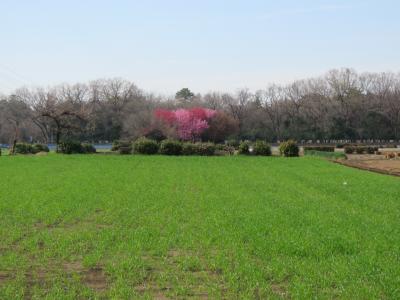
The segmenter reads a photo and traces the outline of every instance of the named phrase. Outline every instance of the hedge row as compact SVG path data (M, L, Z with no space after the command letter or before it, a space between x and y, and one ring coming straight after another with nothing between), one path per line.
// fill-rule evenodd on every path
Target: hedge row
M164 140L159 143L153 140L146 138L140 138L134 142L132 150L134 154L144 154L151 155L155 154L172 155L192 155L211 156L217 153L217 151L221 152L223 150L212 143L184 143L174 140L168 139Z
M251 155L249 154L260 156L271 156L272 153L270 145L269 145L264 141L259 141L261 140L257 141L252 145L249 141L245 141L241 142L238 149L238 153L242 155ZM251 149L252 147L252 151L250 151Z
M17 143L15 146L15 153L18 154L36 154L40 152L49 152L49 149L47 145L39 144L33 144L21 143Z
M327 158L334 159L346 159L346 158L345 154L338 152L316 151L318 150L305 150L304 153L304 155L309 156L315 156Z
M89 154L96 153L96 149L95 148L92 144L82 143L74 141L64 141L60 143L58 148L58 152L64 154Z
M233 140L229 141L225 144L201 143L188 143L190 142L183 143L175 140L165 139L159 145L156 141L145 138L141 138L133 143L133 153L142 154L155 154L157 153L165 155L200 155L204 156L219 155L234 155L237 146L238 148L238 153L246 155L252 154L255 155L262 155L267 156L271 155L271 148L265 141L256 141L253 146L253 152L250 151L252 144L247 141L241 142L240 144ZM158 144L158 150L156 149Z
M208 143L203 143L199 142L195 143L185 142L181 142L176 140L168 139L163 140L160 142L145 137L141 137L132 143L125 141L115 141L113 144L112 151L117 151L121 154L139 154L152 155L156 154L169 155L173 155L177 156L182 155L198 155L202 156L223 155L233 155L235 151L234 147L227 145Z
M345 146L344 148L344 152L347 154L351 154L355 153L360 154L373 154L379 150L379 147L373 146Z
M168 139L164 140L159 143L154 140L143 137L130 144L129 142L123 142L119 141L114 143L113 148L114 151L119 151L120 154L142 154L151 155L155 154L170 155L198 155L202 156L221 155L233 155L235 152L234 142L223 145L210 143L194 143L184 142ZM247 155L268 156L272 155L271 147L264 141L256 141L253 145L248 141L242 141L238 147L238 154L243 155ZM280 149L281 155L288 157L299 156L299 148L295 141L290 140L280 144Z
M59 144L58 152L65 154L85 154L96 153L96 150L94 146L90 144L83 143L72 141L64 141ZM17 143L15 147L15 154L36 154L40 152L49 152L48 146L43 144L37 144Z
M248 141L244 141L239 144L238 150L238 154L243 155L249 155L270 156L272 155L271 146L264 141L256 141L253 145ZM299 156L299 148L296 143L296 142L292 140L287 141L280 144L279 149L281 155L287 157L294 157Z

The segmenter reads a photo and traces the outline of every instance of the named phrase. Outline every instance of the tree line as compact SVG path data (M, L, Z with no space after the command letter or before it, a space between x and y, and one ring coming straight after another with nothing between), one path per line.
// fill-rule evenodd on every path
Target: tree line
M209 132L207 138L233 138L243 140L265 140L271 142L293 139L298 141L307 140L400 140L400 74L390 73L358 73L350 69L330 70L320 77L295 81L287 85L270 84L264 89L253 92L247 89L240 89L235 93L210 92L202 95L194 93L187 88L178 91L175 97L162 97L141 90L132 82L118 78L97 80L88 83L64 84L46 88L19 88L11 94L0 96L0 143L14 143L18 141L49 143L58 143L63 139L70 139L93 142L110 142L120 139L136 139L155 127L154 111L162 109L168 110L187 109L199 107L219 111L221 115L214 125L215 130L229 129L222 135Z

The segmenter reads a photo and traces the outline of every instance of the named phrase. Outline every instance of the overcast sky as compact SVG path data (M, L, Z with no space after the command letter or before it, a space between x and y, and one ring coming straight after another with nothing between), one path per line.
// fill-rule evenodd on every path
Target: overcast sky
M289 81L323 74L331 68L350 67L360 71L400 71L400 1L376 0L321 1L227 0L143 0L139 1L107 0L47 0L0 0L0 92L8 93L13 89L22 85L50 85L65 82L72 83L92 80L97 78L120 77L133 81L143 90L170 95L182 87L188 87L195 92L206 92L210 90L232 91L245 86L253 90L265 87L270 82L284 83Z

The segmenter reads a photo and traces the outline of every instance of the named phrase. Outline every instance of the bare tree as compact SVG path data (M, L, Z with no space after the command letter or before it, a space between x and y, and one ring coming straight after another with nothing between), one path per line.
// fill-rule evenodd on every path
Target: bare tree
M280 140L292 137L299 140L310 139L366 139L370 138L389 139L400 139L400 75L392 73L368 73L358 74L350 69L330 70L325 76L297 81L284 85L272 85L254 94L247 89L238 90L235 94L209 92L203 96L199 94L191 96L190 101L182 101L173 97L156 96L142 92L134 83L121 79L101 79L84 84L80 83L73 85L65 84L46 89L19 89L14 94L14 99L26 103L28 118L14 117L17 112L13 112L8 109L10 97L0 102L0 140L28 140L48 142L54 140L58 144L63 137L68 136L78 140L111 141L122 137L131 138L138 137L152 126L153 110L157 108L172 109L201 106L224 112L236 120L239 126L238 139L253 139ZM16 128L20 128L20 134L16 134Z
M250 101L252 100L253 96L249 89L239 89L234 97L228 94L221 95L224 103L227 107L230 113L235 120L237 120L239 128L239 132L242 132L244 119L245 119L247 106Z
M277 85L270 85L267 89L258 91L257 94L262 104L263 109L266 115L269 120L276 138L279 141L282 137L282 132L283 118L284 118L282 102L284 98L284 89Z
M226 102L221 94L217 92L210 92L203 96L204 105L208 108L216 110L223 110L226 106L225 107Z
M11 155L15 154L16 145L20 137L21 126L28 120L29 120L31 111L30 111L28 106L15 95L11 95L8 101L5 102L2 108L1 114L1 118L7 120L11 127L13 131L13 137L11 143L10 153Z
M20 92L20 97L24 99L32 108L34 112L33 117L34 123L40 127L44 134L48 134L48 127L54 127L56 138L55 136L56 149L58 152L58 147L60 143L63 133L82 130L85 121L87 117L87 113L85 109L85 103L82 97L83 95L83 91L81 87L75 86L72 87L63 85L49 90L37 89L32 91L26 90L26 89Z

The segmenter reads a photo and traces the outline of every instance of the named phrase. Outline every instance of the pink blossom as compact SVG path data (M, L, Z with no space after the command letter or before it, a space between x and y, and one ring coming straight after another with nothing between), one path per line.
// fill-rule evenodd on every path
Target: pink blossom
M154 112L154 114L156 118L165 122L170 125L174 123L176 121L176 117L174 112L169 110L161 109L156 109Z
M191 109L178 109L174 111L162 110L160 109L155 111L155 117L164 121L170 125L176 127L177 133L180 139L185 140L194 140L202 135L201 134L209 127L208 122L211 118L215 116L216 111L210 109L200 108L193 108Z

